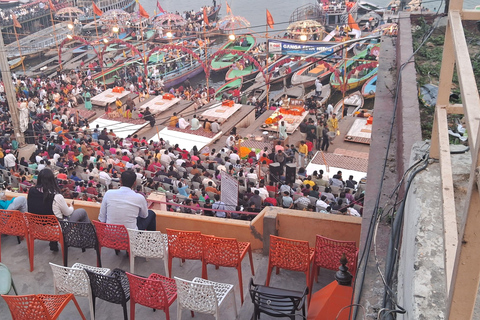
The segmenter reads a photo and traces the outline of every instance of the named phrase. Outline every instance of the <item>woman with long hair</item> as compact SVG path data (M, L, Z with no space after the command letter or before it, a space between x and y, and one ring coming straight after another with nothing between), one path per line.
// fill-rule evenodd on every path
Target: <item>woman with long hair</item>
M85 209L74 209L74 201L72 201L70 207L66 202L61 190L58 185L57 180L53 173L50 169L46 168L39 172L36 185L29 190L28 197L28 202L29 212L32 213L42 215L54 215L61 220L66 220L74 222L90 222L89 218ZM50 249L53 251L58 251L58 242L50 242Z

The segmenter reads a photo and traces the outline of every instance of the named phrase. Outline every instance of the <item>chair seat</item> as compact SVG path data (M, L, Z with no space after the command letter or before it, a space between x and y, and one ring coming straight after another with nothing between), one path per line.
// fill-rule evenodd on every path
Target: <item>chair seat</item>
M176 300L177 296L177 288L176 283L174 279L165 277L158 274L153 273L147 278L153 280L161 281L167 297L168 301L168 305L170 305Z

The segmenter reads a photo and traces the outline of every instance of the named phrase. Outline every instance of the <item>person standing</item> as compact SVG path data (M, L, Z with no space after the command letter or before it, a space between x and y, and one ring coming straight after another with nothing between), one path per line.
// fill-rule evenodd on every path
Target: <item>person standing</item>
M302 140L300 143L298 150L298 167L303 167L305 160L308 154L308 148L304 141Z
M118 189L112 189L106 192L103 198L98 219L101 222L112 224L122 224L131 229L141 230L156 231L156 218L155 214L152 210L148 210L147 202L144 196L134 191L136 184L137 177L134 171L130 170L126 170L121 175L120 182L122 186Z
M338 119L337 119L335 114L331 114L333 115L327 120L327 125L329 133L331 140L335 137L336 133L338 129ZM331 141L329 142L333 145L332 141Z
M321 150L327 152L330 144L329 130L328 129L326 126L324 126L322 132L322 141Z
M61 192L53 172L50 169L46 168L39 172L36 186L30 188L28 195L27 204L30 213L42 215L55 215L60 220L66 220L74 222L90 222L86 210L81 208L74 210L74 202L73 200L70 206L66 203L65 199ZM50 250L54 251L58 251L58 244L55 240L50 243Z
M4 165L8 171L9 170L15 168L17 158L12 154L10 149L6 149L8 150L5 150L6 154L4 157Z
M223 210L227 209L226 208L226 204L221 201L220 200L220 196L217 194L215 194L214 197L215 201L212 206L212 209ZM214 211L216 217L224 218L228 217L227 216L226 212L222 211Z
M322 88L323 86L320 80L320 77L316 77L318 78L315 81L315 86L316 96L319 97L321 96L322 92Z
M286 140L288 136L286 130L286 126L284 121L281 121L279 127L278 125L279 135L279 139L282 140Z
M92 110L92 108L91 95L89 91L87 91L89 90L85 91L83 95L85 107L88 110Z

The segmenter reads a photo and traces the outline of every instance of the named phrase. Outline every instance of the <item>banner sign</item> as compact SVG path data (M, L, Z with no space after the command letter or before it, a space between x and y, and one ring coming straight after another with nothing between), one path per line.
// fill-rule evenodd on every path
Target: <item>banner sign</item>
M308 42L292 40L269 39L268 42L269 49L269 53L275 54L304 56L316 53L319 57L331 54L336 50L332 47L339 43L333 42ZM333 57L341 57L341 51L338 51Z

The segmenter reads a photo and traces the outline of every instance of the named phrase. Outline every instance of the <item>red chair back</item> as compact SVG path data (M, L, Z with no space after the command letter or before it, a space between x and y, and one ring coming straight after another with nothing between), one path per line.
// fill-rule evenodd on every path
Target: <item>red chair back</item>
M63 243L63 238L61 228L57 218L53 215L41 215L29 213L25 213L26 220L28 225L29 235L31 238L40 240L49 241L57 241Z
M95 227L100 247L105 247L118 250L124 250L129 251L129 238L127 230L124 225L116 224L109 224L97 221L92 221Z
M0 262L1 260L1 236L2 234L14 236L24 237L28 237L28 230L24 215L24 214L19 211L15 210L0 210ZM27 247L29 250L28 244L27 240Z
M340 264L339 260L344 252L348 261L347 266L351 274L355 275L357 266L358 252L355 241L343 241L331 239L318 235L316 237L314 265L320 267L331 270L338 270Z
M202 252L203 248L202 241L202 236L200 231L185 231L169 229L166 229L167 233L168 241L168 252L169 256L183 259L198 260L202 260Z
M231 238L224 238L207 235L203 235L203 259L206 264L212 264L217 266L232 267L236 267L240 259L240 254L239 245L237 239Z
M295 271L305 272L309 270L310 260L310 254L308 241L295 240L271 235L270 237L269 266Z
M161 281L143 277L139 276L126 272L129 281L130 289L130 297L134 302L147 307L155 309L164 310L168 305L168 301L167 296Z

